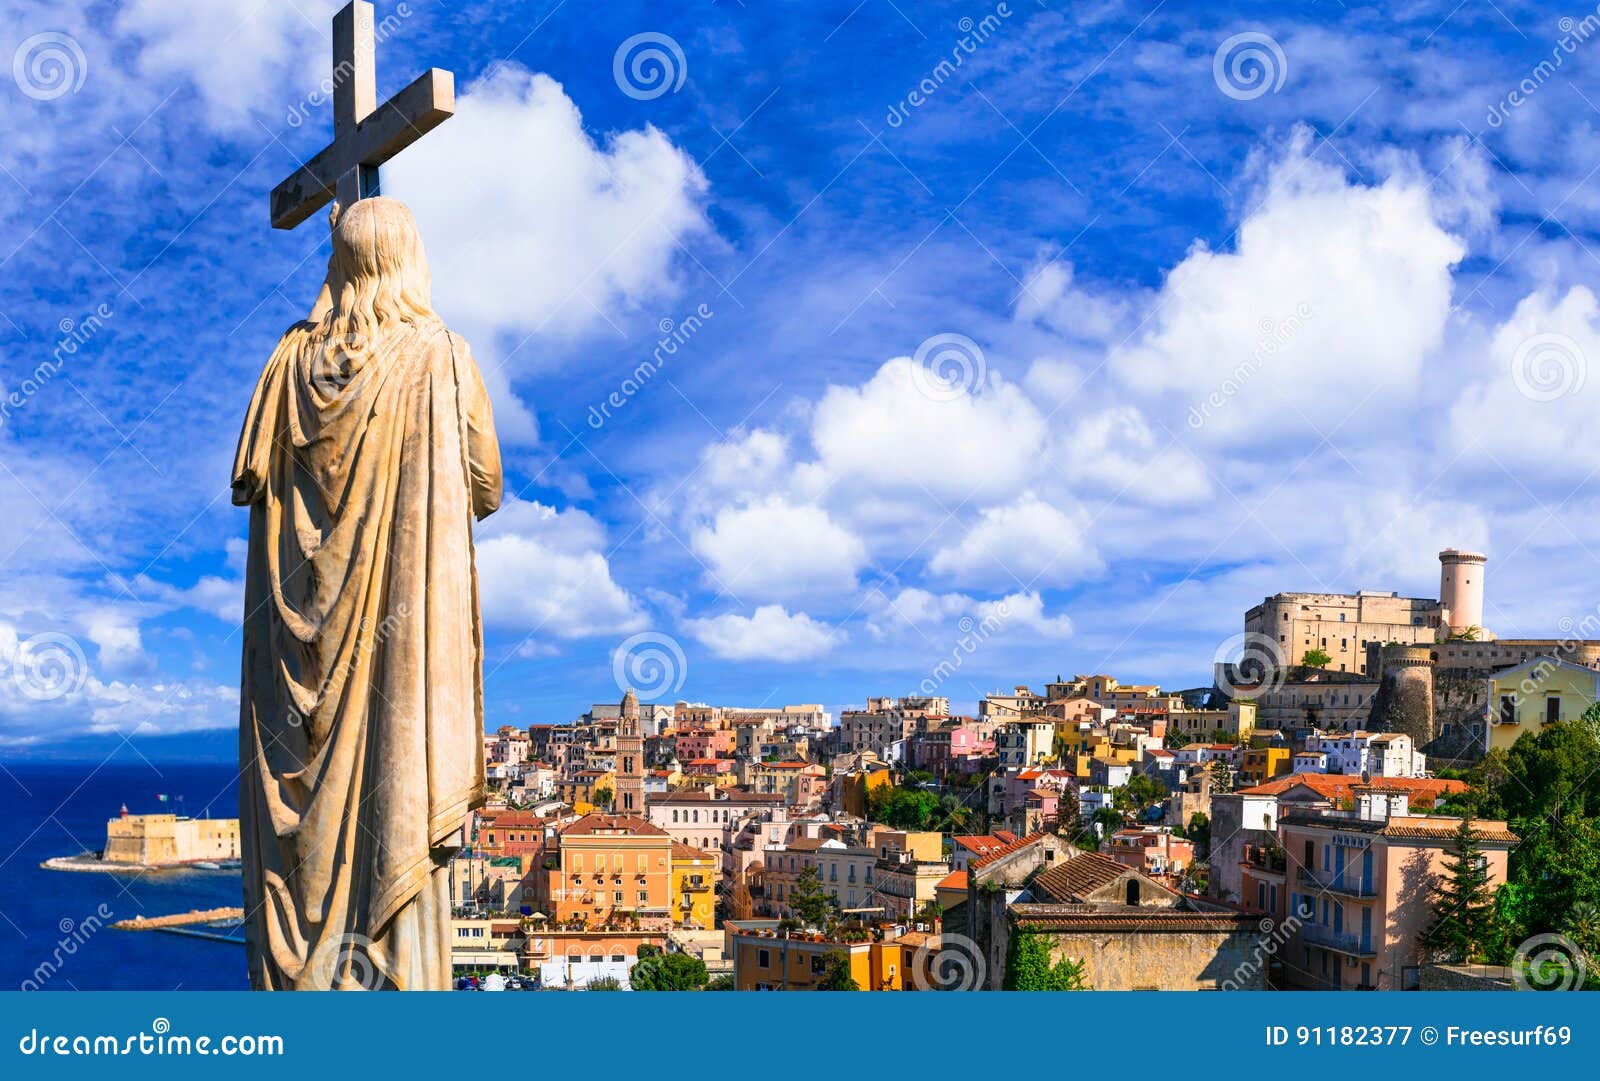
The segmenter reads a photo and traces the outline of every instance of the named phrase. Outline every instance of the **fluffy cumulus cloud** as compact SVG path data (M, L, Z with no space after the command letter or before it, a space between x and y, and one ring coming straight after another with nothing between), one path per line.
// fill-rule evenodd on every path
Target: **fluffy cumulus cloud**
M737 661L770 661L790 663L812 660L822 657L846 639L846 634L801 612L792 613L780 605L762 605L749 616L730 613L708 618L689 619L685 623L685 628L717 657Z
M329 21L343 0L242 0L221 4L205 0L130 0L116 15L115 30L136 43L136 67L142 79L165 83L175 76L187 80L198 92L210 125L225 130L246 128L255 116L280 124L297 102L316 92L329 77Z
M128 737L173 734L223 728L237 723L237 689L201 680L178 680L164 677L112 678L106 669L142 655L137 630L109 616L83 632L95 648L89 649L68 631L0 621L0 749L16 749L82 735L115 733Z
M646 624L641 603L614 580L605 548L604 528L592 517L577 509L558 510L540 503L510 499L481 528L476 547L481 599L485 621L493 628L541 642L638 631Z
M1485 360L1450 412L1450 440L1454 451L1479 466L1500 473L1510 471L1536 489L1545 481L1563 486L1559 495L1600 468L1600 446L1594 438L1594 419L1600 408L1600 303L1589 287L1577 284L1563 293L1546 287L1525 296L1492 335Z
M856 588L858 572L868 558L865 546L858 537L832 520L826 511L816 505L791 503L780 497L770 497L750 506L721 508L709 525L696 531L691 541L694 551L706 562L709 587L733 596L760 599L796 599L821 594L840 594Z
M409 203L427 243L437 310L472 340L501 412L506 414L504 437L530 437L524 413L511 414L507 376L538 369L550 354L534 342L570 337L624 321L631 311L675 295L675 266L683 241L707 228L703 210L706 181L695 161L654 127L611 134L601 145L585 130L579 109L555 80L506 63L463 90L454 117L385 169L385 190Z
M1200 242L1170 271L1136 338L1112 350L1107 362L1120 383L1133 392L1162 400L1174 425L1180 421L1205 438L1234 443L1311 441L1342 424L1360 431L1415 404L1425 365L1442 344L1452 304L1453 270L1466 253L1463 241L1442 227L1426 176L1395 162L1389 178L1373 185L1351 182L1340 168L1310 156L1302 131L1281 158L1268 166L1260 199L1242 220L1234 247L1217 251Z
M1080 519L1029 494L1010 504L986 509L958 541L937 550L927 565L932 573L962 585L995 587L1070 584L1103 568Z

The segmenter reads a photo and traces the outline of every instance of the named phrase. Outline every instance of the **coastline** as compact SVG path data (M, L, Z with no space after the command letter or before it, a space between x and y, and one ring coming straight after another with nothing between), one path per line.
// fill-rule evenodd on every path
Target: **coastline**
M200 866L204 861L151 864L108 861L96 853L86 852L79 855L51 857L38 864L43 869L57 871L97 873L153 873L192 870L237 870L223 866Z

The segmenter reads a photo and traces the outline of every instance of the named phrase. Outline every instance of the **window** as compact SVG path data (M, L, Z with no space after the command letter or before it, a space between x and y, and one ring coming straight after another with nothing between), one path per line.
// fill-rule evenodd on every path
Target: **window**
M762 949L758 951L758 967L765 968L770 967L770 955L768 949Z
M1500 697L1499 719L1501 724L1513 725L1517 722L1514 696L1504 695Z
M1547 724L1553 724L1559 722L1560 718L1560 698L1556 695L1547 696L1545 722Z

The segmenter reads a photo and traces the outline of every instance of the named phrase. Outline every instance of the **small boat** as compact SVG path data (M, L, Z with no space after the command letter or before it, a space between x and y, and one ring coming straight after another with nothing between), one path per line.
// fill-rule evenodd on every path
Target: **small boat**
M196 869L207 870L222 870L221 864L211 861L196 861L190 865Z

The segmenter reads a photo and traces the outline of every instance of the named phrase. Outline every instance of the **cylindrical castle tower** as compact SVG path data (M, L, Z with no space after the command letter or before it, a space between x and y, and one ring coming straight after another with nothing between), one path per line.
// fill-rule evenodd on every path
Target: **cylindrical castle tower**
M1483 607L1486 555L1450 548L1440 552L1438 557L1441 563L1440 602L1447 622L1446 635L1460 633L1476 627L1480 638L1487 638L1483 625Z

